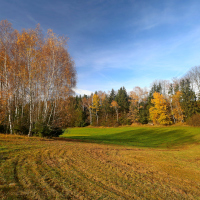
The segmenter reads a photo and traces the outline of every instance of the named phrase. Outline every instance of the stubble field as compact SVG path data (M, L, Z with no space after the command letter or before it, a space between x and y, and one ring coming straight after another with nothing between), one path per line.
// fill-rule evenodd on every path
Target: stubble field
M200 199L200 129L187 127L176 128L125 127L123 128L104 129L98 128L86 128L72 129L69 130L62 136L66 138L54 139L29 138L22 136L0 135L0 199ZM171 131L175 134L174 137Z

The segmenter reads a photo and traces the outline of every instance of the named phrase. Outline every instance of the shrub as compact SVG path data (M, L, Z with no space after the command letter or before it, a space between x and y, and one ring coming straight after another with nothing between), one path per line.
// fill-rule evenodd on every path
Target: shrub
M0 124L0 133L6 133L6 127L4 125Z
M49 125L48 127L45 123L41 122L38 122L34 125L33 132L35 136L43 137L47 137L49 136L51 131Z
M125 116L121 116L123 117L119 117L119 119L118 124L121 125L131 125L131 119L130 119Z
M14 124L13 129L14 129L14 133L18 134L22 135L20 134L25 135L27 135L29 131L29 125L26 120L26 118L21 118L23 119L18 120L18 122Z
M191 117L187 120L187 124L191 126L200 126L200 113L195 113L197 114L192 115L192 117Z
M62 135L64 131L60 128L58 127L51 127L51 132L50 133L51 137L59 137L59 135Z
M60 136L63 132L63 130L61 128L53 126L48 125L45 123L41 122L37 122L35 125L34 129L33 130L35 136L44 137L50 137L48 138L55 137L59 137L59 134Z
M27 135L29 131L29 128L27 126L20 124L16 124L14 127L14 132L17 134L22 135L20 134L24 135Z

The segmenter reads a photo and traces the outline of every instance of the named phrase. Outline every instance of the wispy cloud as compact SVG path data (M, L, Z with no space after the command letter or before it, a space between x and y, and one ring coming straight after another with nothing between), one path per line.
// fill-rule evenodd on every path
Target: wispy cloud
M39 24L38 23L32 16L28 15L27 14L27 18L32 22L35 24Z
M190 67L200 64L200 59L199 55L200 49L200 30L199 21L200 15L199 11L200 3L198 0L185 1L181 2L177 0L161 1L152 0L136 1L112 0L108 1L104 0L88 0L84 1L76 0L72 1L68 0L48 1L43 1L37 0L30 2L17 3L13 0L6 2L1 6L5 8L0 14L0 17L11 19L19 27L32 27L39 22L45 29L52 28L56 34L66 35L70 38L68 44L69 48L69 52L75 61L78 74L78 79L77 90L89 92L97 90L109 90L113 87L115 88L123 86L127 88L132 88L136 85L143 86L147 86L155 79L169 79L173 77L183 75Z

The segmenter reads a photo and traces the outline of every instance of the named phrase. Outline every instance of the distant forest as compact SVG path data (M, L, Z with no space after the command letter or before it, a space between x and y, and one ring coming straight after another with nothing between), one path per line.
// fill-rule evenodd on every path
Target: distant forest
M180 79L174 79L171 81L166 80L154 81L150 90L145 89L135 86L131 92L127 93L125 87L121 87L118 91L111 90L111 92L107 93L100 91L95 92L89 96L84 95L83 97L79 96L74 97L70 97L70 100L68 104L68 111L70 115L70 120L66 122L68 126L84 126L88 125L99 126L109 126L109 127L121 125L130 125L133 123L157 125L155 124L164 125L180 124L184 122L194 126L200 126L200 89L200 67L193 67L186 75Z
M100 91L95 92L89 96L74 96L73 88L76 86L76 72L73 60L71 58L66 47L67 42L67 38L58 36L49 29L45 37L39 27L39 25L34 29L23 30L20 32L13 29L11 24L6 20L0 21L0 132L8 133L25 134L29 136L35 135L44 136L57 136L62 133L62 128L73 127L82 127L90 125L95 126L106 126L110 127L122 125L129 125L133 123L144 124L152 124L168 125L185 122L191 125L200 125L200 67L194 67L183 77L179 79L156 81L152 84L150 91L136 86L129 94L123 86L117 91L112 90L108 93Z

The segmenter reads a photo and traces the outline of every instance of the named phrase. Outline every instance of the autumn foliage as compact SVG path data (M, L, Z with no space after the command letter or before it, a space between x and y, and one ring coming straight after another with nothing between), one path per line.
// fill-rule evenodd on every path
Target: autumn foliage
M33 133L38 134L38 133L43 134L46 130L39 129L36 127L46 127L49 133L57 127L63 127L63 119L65 119L67 114L65 107L62 107L67 99L73 92L72 88L76 85L76 73L74 63L69 54L66 47L67 42L67 38L57 36L52 30L48 30L47 34L44 37L39 25L34 29L23 30L19 32L13 29L11 24L6 20L0 21L0 103L1 101L0 111L1 115L0 122L6 128L7 132L28 134L30 137Z
M164 98L163 95L157 92L156 91L153 95L153 100L152 98L151 102L153 105L149 110L150 114L150 118L153 122L155 124L167 125L172 123L170 118L170 114L168 110L168 106L167 102Z
M160 125L167 125L184 122L189 119L193 119L192 116L200 112L200 88L199 84L200 76L200 67L193 68L186 76L179 80L175 79L171 82L166 80L160 81L155 81L149 91L144 88L136 87L128 93L123 86L117 92L113 89L109 92L98 91L88 96L74 96L73 88L76 86L76 72L74 63L69 54L67 48L67 38L56 35L52 30L48 30L47 34L43 35L39 25L34 29L24 29L20 32L13 29L11 24L6 20L0 22L0 132L23 134L47 136L59 128L90 125L95 126L108 126L129 125L132 123L138 123L143 124L152 123Z

